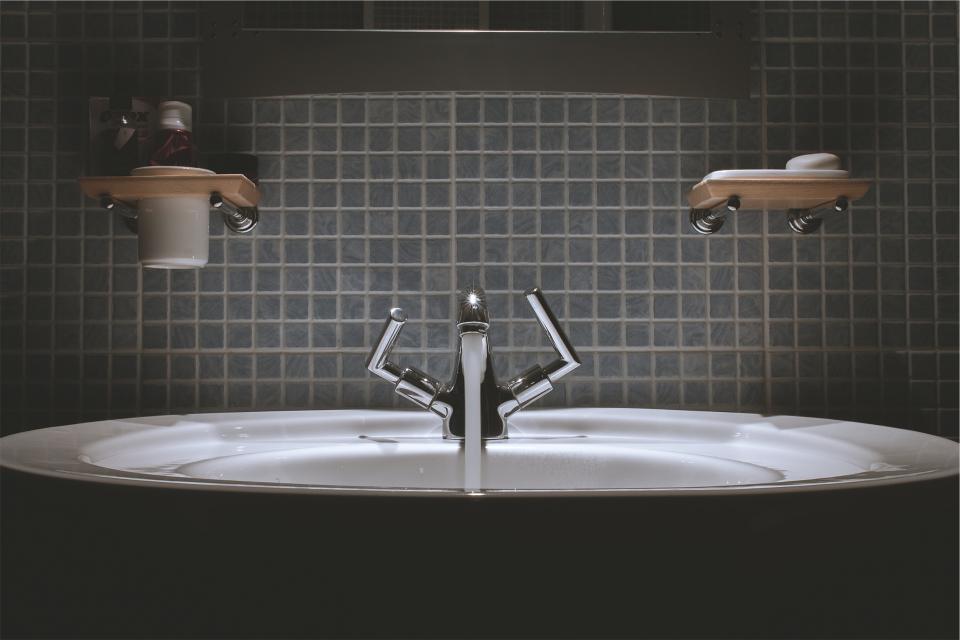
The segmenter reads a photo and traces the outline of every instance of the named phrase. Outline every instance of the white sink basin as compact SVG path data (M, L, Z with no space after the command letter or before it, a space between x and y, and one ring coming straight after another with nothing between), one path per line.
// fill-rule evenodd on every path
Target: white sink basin
M926 434L880 426L812 418L725 413L618 409L568 409L523 412L510 420L510 439L486 442L481 484L485 495L542 495L782 492L899 483L943 477L958 473L958 452L956 443ZM99 482L238 491L463 496L463 449L458 442L440 438L440 421L425 413L406 411L307 411L189 415L115 420L35 430L0 439L0 461L6 467L32 473Z

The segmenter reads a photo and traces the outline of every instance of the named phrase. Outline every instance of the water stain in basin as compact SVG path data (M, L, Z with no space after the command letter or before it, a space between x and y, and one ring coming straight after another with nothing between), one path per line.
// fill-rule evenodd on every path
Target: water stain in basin
M394 439L382 437L375 436L359 435L358 438L378 443L393 444L397 444L400 442Z

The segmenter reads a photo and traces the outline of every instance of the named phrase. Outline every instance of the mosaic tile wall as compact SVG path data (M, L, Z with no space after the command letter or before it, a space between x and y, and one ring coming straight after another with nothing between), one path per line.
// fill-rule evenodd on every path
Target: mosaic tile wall
M363 362L389 306L401 305L412 319L402 335L401 359L442 377L451 371L455 288L477 282L489 291L498 374L503 378L550 354L520 292L541 284L585 364L541 405L616 405L771 412L858 419L956 436L958 420L958 254L957 3L767 3L756 7L755 98L736 101L615 96L421 94L299 97L227 101L206 99L199 78L197 6L178 3L32 3L2 2L0 248L0 415L4 432L105 417L228 410L401 406L389 388L365 372ZM263 176L262 223L251 236L226 235L221 221L211 220L211 265L200 271L162 272L138 268L136 241L119 220L81 197L75 178L85 171L86 97L115 91L179 97L195 104L201 149L256 152ZM780 167L792 154L836 151L855 175L876 181L867 197L808 237L790 233L781 212L740 212L714 237L697 236L686 223L685 191L707 171L726 168Z

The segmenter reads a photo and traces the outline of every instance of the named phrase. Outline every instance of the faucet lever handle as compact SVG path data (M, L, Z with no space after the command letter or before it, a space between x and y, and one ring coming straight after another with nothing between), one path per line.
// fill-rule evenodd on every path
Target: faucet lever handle
M552 345L559 357L543 369L551 382L555 382L580 366L581 362L573 346L560 326L559 322L547 303L541 291L537 286L525 291L525 296L542 328L548 336Z
M406 314L399 308L391 308L380 335L367 360L367 369L372 373L394 384L399 382L402 371L400 367L388 361L388 357L396 343L402 329L407 320Z
M502 413L505 418L549 393L553 388L553 383L580 366L581 362L574 348L565 334L539 288L535 287L525 291L525 296L539 323L550 339L552 345L559 357L545 367L535 365L506 384L514 399L502 405Z
M367 370L393 384L396 393L433 412L443 415L443 407L433 406L435 398L441 387L440 382L414 367L401 367L387 359L396 343L408 316L399 308L392 308L389 313L379 337L367 360Z

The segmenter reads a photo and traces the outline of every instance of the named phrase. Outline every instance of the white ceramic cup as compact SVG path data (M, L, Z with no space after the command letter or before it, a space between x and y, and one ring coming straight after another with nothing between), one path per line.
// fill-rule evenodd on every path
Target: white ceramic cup
M210 204L207 196L201 195L186 196L169 196L140 199L138 206L138 216L139 256L143 267L171 269L204 267L207 263L209 251L209 230Z

